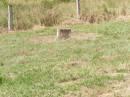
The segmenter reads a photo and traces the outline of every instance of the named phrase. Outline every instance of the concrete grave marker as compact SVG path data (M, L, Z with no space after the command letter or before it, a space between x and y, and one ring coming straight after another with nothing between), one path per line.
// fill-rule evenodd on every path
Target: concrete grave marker
M55 38L60 39L68 39L70 37L71 29L67 28L58 28L57 31L57 37Z

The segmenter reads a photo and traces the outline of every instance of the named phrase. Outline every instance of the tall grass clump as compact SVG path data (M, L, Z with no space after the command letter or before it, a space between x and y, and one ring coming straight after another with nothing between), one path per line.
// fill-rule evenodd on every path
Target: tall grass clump
M52 26L55 25L59 24L61 21L62 14L57 10L56 6L62 3L63 2L68 2L72 0L41 0L37 1L29 0L31 1L21 0L23 1L16 0L12 0L11 3L13 5L13 9L14 17L13 15L14 23L14 29L19 30L25 30L31 28L36 25ZM3 28L7 27L7 10L7 6L3 6L0 10L0 15L1 13L0 20L0 26ZM6 3L2 2L3 5ZM6 5L8 3L7 1ZM5 8L6 10L4 10Z
M40 14L40 24L46 26L51 26L59 24L61 21L62 15L63 14L59 12L57 7L55 6L60 2L58 0L54 1L52 1L44 0L42 3L40 11L41 16ZM43 6L45 7L42 7Z
M0 1L0 29L4 29L3 28L7 27L7 20L6 15L7 17L6 9L7 11L7 6L4 1Z
M21 29L25 30L31 28L36 25L40 25L49 26L59 25L61 22L65 20L65 21L74 18L76 18L76 0L11 0L11 4L13 5L14 21L14 29L22 30ZM103 21L108 21L114 19L119 16L122 15L129 15L130 13L130 0L80 0L81 2L81 20L86 21L91 23L95 23L95 22L99 23ZM1 1L0 2L0 28L7 28L7 4L8 4L7 0L3 0Z
M128 0L123 1L125 0L82 0L81 5L82 8L80 9L82 9L81 14L81 19L85 21L87 21L91 23L105 21L110 20L116 17L121 15L125 15L129 14L129 9L130 1Z
M24 5L20 4L18 5L14 5L13 10L14 8L14 27L17 31L17 29L23 30L21 29L25 30L31 28L35 25L38 24L38 14L37 16L38 12L37 7L33 5L27 6L29 5Z
M20 4L22 3L18 4L20 3L15 4L15 2L13 3L14 5L14 23L15 29L25 29L32 28L34 25L51 26L57 25L61 23L62 17L62 13L59 11L58 10L57 5L61 4L63 2L68 2L71 0L49 0L51 1L47 0L41 0L41 1L34 3L33 2L26 4L27 3Z
M61 20L62 13L61 15L61 13L56 11L52 9L48 10L47 10L43 16L42 16L40 20L41 24L42 25L47 26L51 26L60 24Z

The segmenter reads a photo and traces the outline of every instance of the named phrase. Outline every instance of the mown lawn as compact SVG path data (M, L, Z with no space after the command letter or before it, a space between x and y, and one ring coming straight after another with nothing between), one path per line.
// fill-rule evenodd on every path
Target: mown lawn
M65 41L55 41L50 43L44 42L46 43L40 43L35 43L29 40L32 38L41 36L55 35L56 29L52 27L43 29L44 30L36 31L21 32L6 34L1 34L0 37L0 97L63 97L66 95L76 95L74 97L86 97L82 93L81 89L84 87L91 89L98 90L99 92L104 91L106 86L111 83L123 80L123 73L129 73L130 67L130 26L130 22L105 22L101 24L90 24L74 25L70 26L75 33L94 33L99 35L101 37L97 37L96 40L77 40L69 39ZM93 93L88 96L97 97L97 93Z

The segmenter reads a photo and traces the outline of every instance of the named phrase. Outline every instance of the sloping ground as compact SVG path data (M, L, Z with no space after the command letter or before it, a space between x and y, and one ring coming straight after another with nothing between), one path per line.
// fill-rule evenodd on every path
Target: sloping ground
M81 87L79 92L71 93L64 95L64 97L80 97L78 96L83 97L129 97L130 95L130 87L129 82L130 84L130 78L129 80L130 76L128 74L126 77L125 75L125 80L117 82L118 81L114 82L110 82L103 88L97 88L97 87L95 88Z
M85 41L89 40L93 41L91 40L97 40L95 39L100 37L101 36L95 33L79 33L81 32L78 33L74 32L70 34L70 38L67 40L80 40L78 41L83 40L87 40ZM37 44L42 43L43 44L50 43L54 43L59 40L56 40L56 35L48 35L46 36L37 36L39 37L35 36L37 37L33 37L29 40L32 42Z
M130 28L130 22L121 22L117 21L111 22L105 22L101 24L85 24L71 25L70 28L75 32L70 39L63 41L45 42L53 38L49 36L54 36L56 33L56 29L52 27L37 31L23 32L3 34L0 34L0 97L129 97L129 87L130 78L129 80L130 68L130 32L129 34Z
M101 94L98 96L96 97L129 97L130 95L130 83L129 85L130 81L130 75L128 74L126 74L124 80L119 82L113 83L109 86L107 87L109 87L107 91L106 92Z

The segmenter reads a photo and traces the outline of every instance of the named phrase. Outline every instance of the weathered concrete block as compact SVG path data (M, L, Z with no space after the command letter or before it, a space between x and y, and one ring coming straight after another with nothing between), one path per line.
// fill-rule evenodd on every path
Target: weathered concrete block
M65 28L58 28L57 31L57 39L68 39L70 37L71 29Z

